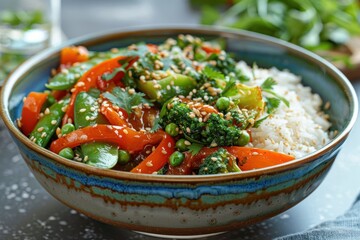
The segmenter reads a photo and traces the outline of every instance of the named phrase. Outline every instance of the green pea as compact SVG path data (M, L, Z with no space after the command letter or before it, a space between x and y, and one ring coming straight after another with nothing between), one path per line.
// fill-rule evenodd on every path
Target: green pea
M47 97L47 102L49 105L53 105L56 101L55 97L53 95L49 94Z
M180 165L183 161L185 157L184 154L178 151L176 151L170 156L169 161L170 165L175 167Z
M67 148L62 149L59 153L60 156L68 159L73 159L74 157L74 152L71 148L67 147Z
M172 123L168 124L165 128L165 130L169 135L173 136L177 136L179 134L179 130L178 126L174 123Z
M216 106L220 111L224 111L228 109L230 105L230 99L227 97L220 97L216 102Z
M118 153L118 162L121 164L125 164L129 162L130 161L130 157L131 157L129 152L125 150L119 150Z
M245 130L244 130L240 132L242 133L241 134L238 140L238 146L243 146L249 143L250 139L250 137L249 133Z
M188 150L188 146L185 144L186 140L184 139L179 139L176 143L176 148L180 150L180 151L184 151Z
M64 135L69 133L75 130L75 126L73 124L69 123L68 123L64 125L61 130L61 134Z

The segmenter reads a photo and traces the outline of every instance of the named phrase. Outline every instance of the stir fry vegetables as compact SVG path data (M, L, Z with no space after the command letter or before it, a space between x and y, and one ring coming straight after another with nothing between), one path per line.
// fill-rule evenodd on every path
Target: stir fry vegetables
M285 99L271 91L276 82L269 78L262 86L249 86L245 84L247 79L236 66L236 61L217 45L191 36L180 35L177 39L170 39L160 45L138 43L125 48L113 49L108 52L92 52L83 47L68 47L63 49L61 53L60 65L46 86L49 89L42 93L32 92L25 98L21 118L17 120L19 128L36 144L72 161L76 161L100 168L110 168L134 173L159 174L196 174L203 175L245 171L271 166L293 160L293 156L262 149L251 148L247 146L251 141L251 128L258 126L267 114L273 113L281 102L288 104Z

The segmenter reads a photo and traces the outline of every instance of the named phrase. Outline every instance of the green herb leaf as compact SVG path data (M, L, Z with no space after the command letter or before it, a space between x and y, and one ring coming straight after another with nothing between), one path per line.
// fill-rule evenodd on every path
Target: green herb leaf
M266 98L266 103L267 113L270 114L274 112L279 106L281 102L282 101L278 98Z
M210 79L219 79L224 80L225 78L223 74L219 72L208 66L207 66L203 69L202 73Z
M275 80L272 78L270 77L266 79L261 85L261 89L264 90L272 90L274 85L276 85L277 84Z
M266 120L269 116L269 115L266 116L256 121L255 122L253 126L253 128L258 128L261 124L262 122Z
M188 147L189 152L193 155L195 155L200 152L200 151L204 146L204 145L197 143L193 143L189 146Z
M274 92L274 91L266 89L263 89L263 91L268 93L274 96L280 100L288 107L290 106L290 104L288 100Z
M232 78L230 78L226 83L226 85L221 94L223 96L231 91L237 91L236 88L236 80Z
M160 122L160 118L156 118L154 121L153 125L150 131L152 133L157 132L161 127Z
M125 110L130 114L132 111L132 107L137 106L141 104L147 103L150 106L154 105L151 102L143 97L146 95L143 93L138 93L130 94L127 89L122 89L118 87L117 87L112 90L112 93L107 92L103 94L104 97L108 99L111 103Z

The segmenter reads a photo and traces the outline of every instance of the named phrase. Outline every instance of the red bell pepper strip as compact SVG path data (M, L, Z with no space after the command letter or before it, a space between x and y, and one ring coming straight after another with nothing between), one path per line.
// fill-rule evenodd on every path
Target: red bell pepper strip
M202 51L203 50L208 54L213 54L211 53L219 54L221 51L221 49L217 48L207 45L202 45L204 46L201 46Z
M263 168L272 166L287 162L293 160L294 158L293 156L268 150L256 148L244 147L233 146L229 147L222 147L225 149L231 154L237 158L240 169L244 171ZM185 152L185 158L183 162L180 166L176 167L169 166L168 175L188 175L192 173L193 169L198 169L202 163L203 159L215 152L219 149L219 147L211 148L204 147L195 156L188 152Z
M124 110L120 108L119 107L119 111L116 111L111 104L107 101L103 101L102 105L101 106L100 111L107 119L112 125L123 126L129 127L129 124L126 119L128 119L128 113ZM121 116L120 114L121 111Z
M57 101L59 101L65 97L68 93L68 91L66 90L53 90L52 89L51 94Z
M238 160L238 164L241 170L245 171L250 170L268 167L284 163L295 159L294 156L268 150L256 148L242 147L237 147L226 147L229 153L235 156Z
M62 137L52 142L50 146L50 150L55 153L59 153L63 149L68 147L73 148L82 144L95 141L98 141L110 143L117 144L121 149L129 151L131 153L137 152L143 150L146 145L154 145L159 143L163 139L166 134L162 130L155 133L148 133L139 131L139 132L127 127L108 125L98 125L90 126L79 129L69 133Z
M65 115L63 119L63 125L67 123L68 119L72 119L74 115L74 104L77 94L82 91L87 91L91 88L96 87L96 84L99 78L101 78L103 74L112 72L116 68L121 67L120 61L129 58L126 56L119 56L114 58L106 60L96 65L83 74L73 89L72 94L70 99L70 103L68 107ZM124 74L121 71L120 74ZM113 77L116 78L117 76Z
M40 114L43 104L46 102L48 94L47 93L31 92L30 92L26 98L23 106L21 118L21 126L20 128L23 133L27 136L31 133L40 118Z
M158 46L154 44L146 44L146 46L147 46L149 51L152 53L157 53L158 51Z
M60 55L60 62L62 66L70 66L77 62L83 62L88 60L89 58L89 53L87 49L85 47L81 46L69 46L71 47L66 47L61 50Z
M160 143L152 153L139 164L134 168L130 171L133 173L142 173L151 174L161 169L168 161L171 155L175 150L175 141L170 135L166 134L165 135Z

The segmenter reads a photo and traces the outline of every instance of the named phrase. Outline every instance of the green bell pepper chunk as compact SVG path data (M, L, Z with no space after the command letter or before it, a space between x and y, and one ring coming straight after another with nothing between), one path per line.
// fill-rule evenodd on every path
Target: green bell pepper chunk
M196 81L192 78L188 76L180 74L174 74L160 80L156 80L144 82L139 82L138 86L140 90L146 94L151 100L155 100L162 104L167 101L167 100L179 95L187 96L191 90L197 87Z

